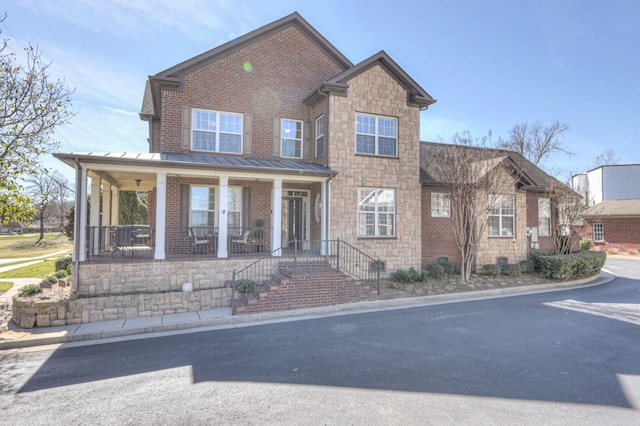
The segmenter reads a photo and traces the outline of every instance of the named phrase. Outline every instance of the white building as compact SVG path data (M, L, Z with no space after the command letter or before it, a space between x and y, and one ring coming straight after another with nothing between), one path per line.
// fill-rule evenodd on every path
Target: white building
M592 206L606 200L615 200L640 199L640 164L630 164L628 165L607 165L598 167L584 173L579 174L572 176L572 185L574 190L579 193L585 198L585 202L588 206Z

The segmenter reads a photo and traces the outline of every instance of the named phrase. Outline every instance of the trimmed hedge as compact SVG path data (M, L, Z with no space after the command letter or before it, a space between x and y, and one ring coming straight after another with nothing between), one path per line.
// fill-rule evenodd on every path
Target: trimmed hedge
M533 261L529 260L523 260L519 262L519 265L522 273L530 273L534 271L535 270L535 266Z
M431 264L427 265L426 270L427 271L428 271L429 276L435 278L440 278L444 276L445 274L445 269L443 265L435 263L436 264Z
M517 277L521 275L521 269L519 265L520 264L506 264L501 267L502 274L506 275L510 277Z
M543 277L563 281L573 278L587 277L597 275L601 270L606 260L606 253L602 252L582 251L584 252L573 253L562 255L553 255L543 252L536 252L532 253L532 258L536 269Z
M415 268L411 267L407 270L399 269L392 273L392 277L396 280L403 283L422 282L426 281L427 276L427 272L425 271L418 272Z
M500 266L493 264L486 264L482 266L482 270L481 273L485 275L488 275L494 277L498 276L502 272L502 268Z

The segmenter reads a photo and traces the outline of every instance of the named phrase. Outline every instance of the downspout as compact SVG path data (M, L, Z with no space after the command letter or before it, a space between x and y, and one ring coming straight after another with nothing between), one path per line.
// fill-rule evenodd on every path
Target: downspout
M79 258L81 247L79 247L80 235L82 228L80 221L81 216L80 211L83 196L82 195L82 166L81 166L78 158L75 158L76 176L76 199L74 217L74 241L73 248L74 246L73 259L73 272L74 280L73 291L74 293L78 291L79 281Z
M321 88L318 88L318 93L323 96L327 99L327 103L325 115L327 119L325 121L325 158L324 167L329 168L329 131L330 127L329 120L330 115L329 94L322 92ZM331 175L325 182L325 199L326 201L323 206L324 213L323 216L326 222L326 234L325 236L327 241L331 240L330 235L330 217L329 213L330 197L330 181L334 178Z

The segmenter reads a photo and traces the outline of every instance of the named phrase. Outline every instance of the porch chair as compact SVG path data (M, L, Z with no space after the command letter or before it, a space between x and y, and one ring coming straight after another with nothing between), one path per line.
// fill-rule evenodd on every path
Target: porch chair
M211 240L209 236L202 234L198 234L194 228L190 227L189 231L192 242L193 248L193 254L196 254L198 252L204 254L207 246L210 244Z
M248 229L243 232L241 240L240 238L233 239L231 240L232 244L232 247L236 247L236 245L245 253L250 251L250 243L248 240L250 233L250 229L249 231Z

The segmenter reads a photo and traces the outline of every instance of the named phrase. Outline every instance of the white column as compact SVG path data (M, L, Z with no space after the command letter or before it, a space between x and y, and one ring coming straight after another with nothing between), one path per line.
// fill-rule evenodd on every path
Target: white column
M106 183L103 188L102 210L102 214L101 225L104 226L109 226L111 222L110 214L111 212L110 205L112 200L111 196L112 188L110 184Z
M282 246L281 236L282 218L282 179L276 178L273 183L272 200L272 228L273 226L271 249L275 256L280 256L282 250L274 251Z
M228 176L221 176L219 182L219 205L217 210L218 214L218 240L217 257L222 258L228 258L227 245L227 234L228 214Z
M99 247L100 240L99 236L100 232L99 228L97 228L100 224L100 214L101 182L99 177L95 175L91 175L91 190L90 213L89 225L92 227L91 234L92 243L91 252L94 255L99 254L100 246Z
M324 184L321 185L321 240L326 241L329 239L328 232L328 205L327 203L328 197L327 193L329 188L330 182L328 179ZM325 255L327 254L327 243L322 243L322 254Z
M155 252L154 259L165 259L165 241L166 227L165 229L166 221L166 173L157 173L156 200L156 213L155 236Z
M111 196L111 207L110 220L109 225L114 226L118 225L119 207L119 189L116 187L112 187Z
M74 249L78 254L78 260L81 262L87 260L87 256L86 247L87 243L86 239L87 207L87 170L83 167L80 172L79 181L77 188L80 192L76 194L76 198L75 219L78 224L75 228L74 243Z

